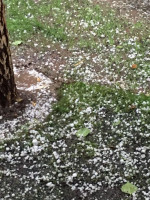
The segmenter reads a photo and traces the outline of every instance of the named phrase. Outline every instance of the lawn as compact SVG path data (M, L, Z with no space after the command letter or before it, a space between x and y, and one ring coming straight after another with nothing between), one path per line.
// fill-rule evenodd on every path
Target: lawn
M51 110L43 121L34 124L29 121L13 133L13 137L0 141L0 199L23 200L92 200L149 200L150 194L150 72L150 25L148 19L142 18L136 21L121 15L117 14L117 10L113 9L105 3L85 0L45 0L39 1L29 0L25 1L17 0L7 0L7 22L13 54L19 55L19 51L29 48L36 52L39 56L44 54L48 55L49 51L57 51L61 49L60 57L66 61L59 64L54 81L60 83L56 91L57 100L52 106ZM50 61L44 60L38 70L51 79ZM20 41L21 45L15 46L16 41Z

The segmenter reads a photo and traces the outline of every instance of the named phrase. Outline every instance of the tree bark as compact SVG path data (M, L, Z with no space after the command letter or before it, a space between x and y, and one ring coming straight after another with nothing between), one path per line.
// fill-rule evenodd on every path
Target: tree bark
M8 32L7 30L5 18L5 10L3 2L3 0L0 0L0 105L3 107L11 105L15 100L17 95L16 85L15 83L14 76L13 67L10 49L9 44Z

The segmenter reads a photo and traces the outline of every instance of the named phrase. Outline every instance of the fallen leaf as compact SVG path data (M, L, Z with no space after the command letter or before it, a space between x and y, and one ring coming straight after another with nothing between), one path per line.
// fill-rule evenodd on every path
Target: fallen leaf
M16 113L15 112L14 117L18 117L18 114Z
M49 87L49 84L45 84L38 86L37 89L41 89Z
M83 128L79 130L78 130L76 134L78 137L86 137L91 131L87 128Z
M37 82L40 82L41 80L38 76L37 78Z
M82 60L80 61L73 65L75 66L75 67L81 64L83 64L84 60Z
M36 106L36 102L31 101L31 104L35 107Z
M22 45L22 41L20 40L16 40L18 41L14 41L12 44L16 46L20 45L21 43Z
M135 109L137 107L135 105L131 105L130 108L131 109Z
M132 69L136 69L137 67L136 63L135 65L134 63L131 67Z
M19 102L23 101L23 99L19 98L17 98L16 101Z
M149 96L150 96L150 93L147 93L144 95Z
M118 44L117 48L122 49L124 47L119 45Z
M116 147L111 145L109 146L108 147L114 150L116 149Z
M134 185L129 182L128 182L122 186L121 189L122 192L132 195L134 193L139 189Z

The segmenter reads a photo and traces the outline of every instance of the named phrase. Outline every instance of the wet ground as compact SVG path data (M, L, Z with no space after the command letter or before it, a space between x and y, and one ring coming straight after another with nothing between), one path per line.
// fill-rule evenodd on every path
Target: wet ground
M0 124L1 134L4 129L6 134L2 134L2 138L9 136L10 138L9 132L15 131L14 127L21 126L27 121L33 122L35 118L40 121L48 114L51 108L51 105L56 99L57 88L59 88L61 84L65 82L63 78L63 70L68 58L71 53L65 49L61 48L55 49L51 47L47 47L43 49L41 47L37 47L31 48L25 45L22 45L12 50L13 54L12 56L14 65L15 75L16 82L19 94L20 95L17 103L13 106L9 108L0 111L0 116L4 116L1 119ZM142 18L142 17L146 18L149 16L145 12L145 7L139 6L130 7L133 1L127 5L121 3L124 1L112 1L110 0L106 2L113 4L111 5L117 8L118 16L123 15L128 13L128 17L132 20L136 21ZM21 178L23 173L25 177L27 174L28 176L26 168L33 166L35 172L40 173L43 169L46 174L45 166L49 165L49 161L46 156L43 156L43 163L46 163L40 168L37 166L41 164L41 157L35 154L33 160L24 160L24 155L22 155L22 160L20 161L16 160L16 163L19 162L21 163L20 167L24 166L24 171L19 171ZM101 199L117 200L121 199L122 195L121 191L118 189L105 188L105 187L97 192L85 198L86 199L99 199L101 194ZM70 194L65 192L70 189L62 180L61 190L62 189L66 195L64 200L68 200L76 196L76 199L82 199L80 196L83 191L75 191ZM51 188L47 188L43 182L47 180L40 179L40 185L44 196L44 190L48 195L51 191ZM13 192L11 194L15 193L16 188L18 188L18 183L16 178L15 180L14 187L12 187ZM26 198L35 199L34 192L31 191L30 197ZM146 5L146 12L149 13L149 5ZM6 186L11 187L12 183L14 179ZM36 199L42 200L42 196L39 196ZM15 197L11 196L7 198L15 199ZM34 185L30 184L31 188L34 188ZM17 148L14 150L17 155ZM37 170L35 164L36 162ZM6 184L3 182L4 186ZM21 196L21 191L19 195ZM5 170L7 171L7 167ZM32 178L32 174L30 174ZM10 120L12 123L11 125ZM36 184L35 189L36 191Z
M42 104L47 104L47 97L51 96L52 100L56 98L56 91L60 86L61 84L65 82L63 75L63 70L68 61L68 59L73 54L68 50L64 48L56 47L50 47L49 45L44 47L38 46L31 47L30 41L25 45L21 45L17 47L12 47L12 53L13 61L15 69L15 77L19 95L17 103L11 107L6 109L1 108L0 113L0 126L8 120L15 120L19 118L24 112L24 110L29 108L38 106L39 97L40 97ZM123 0L119 1L113 0L94 0L95 3L103 2L104 4L108 4L115 8L117 13L119 17L124 16L129 20L136 22L139 20L146 20L149 24L150 10L150 1L148 0L137 1ZM37 117L37 114L33 114L31 115ZM27 120L23 119L21 124ZM39 3L36 0L35 3ZM36 112L35 110L31 112Z
M111 7L116 9L119 17L121 16L125 17L129 20L134 21L132 22L137 22L139 20L147 19L147 23L150 19L150 1L148 0L118 0L120 1L112 0L94 0L95 3L104 2L105 4L109 4Z

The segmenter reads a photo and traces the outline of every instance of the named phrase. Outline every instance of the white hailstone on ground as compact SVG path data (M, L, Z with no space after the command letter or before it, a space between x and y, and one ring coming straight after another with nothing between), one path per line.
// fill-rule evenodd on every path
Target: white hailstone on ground
M76 187L74 185L70 188L73 190L76 190Z
M131 59L132 59L136 57L136 54L134 53L127 56Z
M59 154L55 151L54 150L53 154L56 160L57 159L59 158Z
M29 130L30 134L37 134L39 132L35 130L30 130L30 132Z
M48 182L46 185L47 187L52 188L55 186L52 182Z
M91 107L87 107L85 111L83 112L88 113L90 114L92 110Z
M33 139L32 142L34 146L37 146L38 144L38 140L37 139Z
M77 177L77 173L73 173L72 176L73 177Z
M34 145L31 149L32 153L34 153L38 152L39 148L38 146Z
M73 177L72 176L68 176L67 179L67 181L68 183L73 181Z

